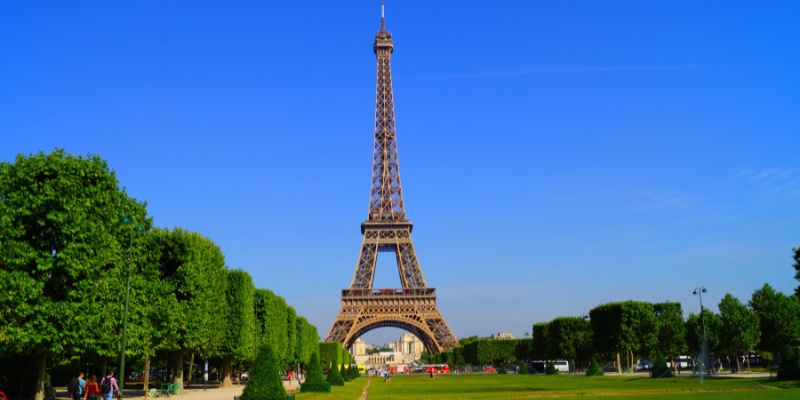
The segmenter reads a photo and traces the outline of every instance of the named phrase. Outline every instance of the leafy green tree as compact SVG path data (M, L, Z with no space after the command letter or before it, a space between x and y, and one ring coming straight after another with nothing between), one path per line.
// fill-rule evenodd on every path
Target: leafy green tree
M290 366L295 364L295 355L297 344L297 315L295 309L292 307L287 305L286 311L285 332L284 334L286 338L286 345L281 355L281 364L282 368L288 369Z
M720 330L719 334L720 342L720 347L724 353L737 357L741 354L746 354L755 349L760 340L759 320L755 312L750 309L729 293L724 296L718 305L720 312Z
M99 156L75 157L58 149L49 154L18 155L12 163L0 162L0 322L0 347L4 352L35 355L38 364L36 390L36 399L42 400L47 363L51 355L59 355L55 362L74 360L91 350L104 357L119 355L119 338L107 332L121 332L127 271L127 256L130 243L130 227L119 222L123 216L135 217L137 224L149 229L152 221L147 217L145 205L131 198L121 189L114 173Z
M352 357L348 350L342 346L341 345L338 349L339 354L338 357L339 362L343 364L350 364L352 361ZM339 371L342 372L343 377L344 375L344 371Z
M749 304L758 317L761 336L759 348L775 354L780 354L786 346L792 346L797 345L800 338L800 299L796 296L789 296L774 291L770 285L766 284L760 289L756 290L753 294Z
M284 400L286 397L286 392L284 388L277 357L269 345L264 345L259 351L247 382L242 394L242 400Z
M256 349L256 327L254 307L255 288L251 276L246 272L238 269L226 271L227 284L226 289L227 313L223 322L226 329L221 351L223 355L223 377L222 387L231 386L231 361L248 364L254 360ZM274 353L274 349L269 350Z
M300 392L330 392L330 384L326 381L320 362L320 358L318 352L313 352L310 357L308 370L305 381L301 384Z
M793 265L794 269L796 270L795 279L800 281L800 247L796 248L791 248L794 253L793 258L795 262ZM800 298L800 286L798 286L795 290L795 296Z
M431 362L431 358L432 356L426 351L428 350L423 350L423 351L420 356L420 363L423 364L429 364L433 362ZM469 360L466 361L469 362Z
M533 360L533 339L531 338L517 340L514 352L516 359L521 360L528 361Z
M174 332L178 331L182 322L179 305L174 288L169 280L163 280L165 271L170 270L162 265L162 257L170 252L171 234L168 230L155 228L144 235L134 235L134 243L139 240L144 241L140 262L134 262L134 271L131 281L131 318L128 328L128 350L133 352L133 359L144 360L144 371L149 371L152 357L159 351L179 348L177 338ZM149 374L144 375L144 391L149 390Z
M316 327L308 322L305 317L297 316L296 320L297 330L297 348L295 360L297 364L304 366L308 368L311 359L311 355L319 352L318 345L318 333Z
M495 366L505 366L507 363L515 361L514 350L516 345L515 340L480 339L469 343L464 346L465 360L472 364L492 364Z
M320 360L324 365L328 365L333 364L338 365L339 357L339 349L343 347L340 343L336 342L320 342L318 345Z
M290 348L288 326L290 308L283 298L266 289L256 289L254 300L255 311L259 345L264 344L270 344L275 352L281 366L284 367L293 361L293 356L296 351L295 345Z
M678 356L683 354L687 351L686 338L686 327L683 318L683 313L681 305L679 302L654 303L654 310L658 323L658 338L655 351L660 354L668 356L672 360L672 364L677 371L678 364L676 361Z
M705 331L707 355L721 353L719 335L721 330L720 317L704 307L700 315L690 313L685 323L687 332L686 341L689 351L696 351L698 355L702 355L703 328L705 325ZM710 365L710 360L700 361L706 366Z
M595 350L605 353L617 353L618 369L621 373L621 364L619 354L624 351L626 355L628 368L631 368L636 353L648 355L652 353L657 341L657 320L652 303L629 301L615 303L610 303L598 306L589 312L593 334Z
M460 338L459 340L459 344L462 346L463 346L473 341L475 341L481 339L481 338L476 335L475 335L464 338Z
M800 380L800 347L794 346L788 346L784 349L777 375L777 380Z
M592 332L590 323L585 318L579 317L560 317L552 320L548 325L547 341L548 347L547 353L553 358L570 360L573 366L577 365L576 360L585 363L590 359L592 350Z
M226 315L225 308L227 303L225 298L227 282L224 257L218 246L209 239L197 233L177 228L166 232L164 238L166 242L161 248L163 253L158 255L162 278L162 284L167 285L170 295L166 297L175 303L168 307L176 309L176 317L180 323L178 329L172 333L175 337L175 346L169 349L173 356L173 375L175 384L182 385L183 379L183 356L185 352L197 354L201 358L212 358L222 356L222 346L226 329L224 324L219 323L219 316Z
M463 367L466 363L463 346L458 346L452 350L452 356L453 354L452 362L450 363L452 367L458 368Z
M532 358L538 360L546 360L550 358L548 351L549 347L548 342L548 323L537 323L532 326L533 337L532 350Z

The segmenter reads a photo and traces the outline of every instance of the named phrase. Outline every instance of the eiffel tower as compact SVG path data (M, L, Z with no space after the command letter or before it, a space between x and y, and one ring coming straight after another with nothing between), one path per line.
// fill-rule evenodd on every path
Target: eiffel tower
M401 188L396 135L390 59L393 51L392 34L386 30L382 3L381 29L375 36L373 48L377 58L377 86L372 179L368 217L361 225L363 240L359 257L350 288L342 289L342 306L325 339L326 342L339 342L346 348L350 348L356 339L371 330L382 327L396 327L412 333L422 341L430 355L458 347L458 342L437 307L435 289L427 286L417 259L411 237L413 224L406 219ZM394 252L396 260L402 288L376 289L372 288L378 252Z

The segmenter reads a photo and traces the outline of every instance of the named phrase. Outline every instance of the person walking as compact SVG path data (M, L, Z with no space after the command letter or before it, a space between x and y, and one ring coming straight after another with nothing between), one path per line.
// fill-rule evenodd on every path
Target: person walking
M70 393L73 400L80 400L82 399L86 382L83 378L85 373L81 372L73 379L77 381L73 391Z
M98 396L100 393L99 385L97 381L96 375L92 374L86 382L86 386L85 387L83 400L98 400Z
M104 400L112 400L113 396L115 392L121 397L121 392L116 380L114 376L114 371L110 371L100 384L100 393Z

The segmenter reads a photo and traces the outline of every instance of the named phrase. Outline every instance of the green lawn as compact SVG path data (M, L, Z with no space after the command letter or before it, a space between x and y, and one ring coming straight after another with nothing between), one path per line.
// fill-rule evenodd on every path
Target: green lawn
M369 379L366 377L361 377L350 382L346 382L344 386L331 386L331 393L301 393L298 391L292 393L296 395L296 400L357 400L360 396ZM372 399L374 397L371 396L368 398ZM375 383L374 379L371 385Z
M763 378L738 378L722 376L704 379L702 387L697 378L685 377L656 379L640 376L621 376L587 377L579 375L567 375L549 376L537 375L463 374L458 376L448 375L438 375L432 382L427 376L417 375L407 376L397 375L389 382L383 382L383 378L373 378L369 390L368 400L419 399L441 400L446 399L522 399L545 398L572 399L591 397L634 399L701 399L705 400L750 399L800 399L800 382L778 382ZM363 377L342 387L334 387L331 395L297 393L297 400L323 399L330 400L357 400L368 379Z

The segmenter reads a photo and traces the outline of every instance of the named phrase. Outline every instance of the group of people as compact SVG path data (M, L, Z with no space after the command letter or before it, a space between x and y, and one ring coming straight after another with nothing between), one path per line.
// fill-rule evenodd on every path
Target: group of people
M70 393L73 400L111 400L115 393L121 396L120 388L119 387L113 371L111 371L102 381L98 382L96 375L92 374L86 381L84 378L85 373L81 372L73 379L77 380L76 390ZM106 380L108 380L110 390L105 394L101 392L101 388Z

